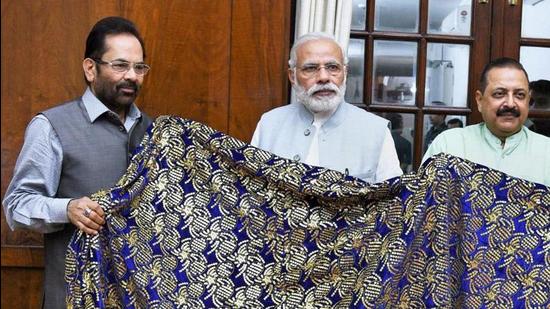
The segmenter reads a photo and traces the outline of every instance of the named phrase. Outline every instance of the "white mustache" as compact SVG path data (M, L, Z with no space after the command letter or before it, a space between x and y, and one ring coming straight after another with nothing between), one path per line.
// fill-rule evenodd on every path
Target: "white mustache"
M316 92L325 90L334 91L336 95L339 95L340 94L340 90L338 86L337 86L333 83L329 83L327 84L322 84L324 85L317 84L313 85L310 89L307 90L307 95L311 97Z
M345 79L344 83L339 87L335 84L331 82L326 84L316 84L312 85L310 89L306 90L298 83L292 84L296 91L297 100L303 104L309 110L314 113L331 111L336 109L343 100L343 95L345 92ZM334 95L317 97L313 95L320 91L333 91Z

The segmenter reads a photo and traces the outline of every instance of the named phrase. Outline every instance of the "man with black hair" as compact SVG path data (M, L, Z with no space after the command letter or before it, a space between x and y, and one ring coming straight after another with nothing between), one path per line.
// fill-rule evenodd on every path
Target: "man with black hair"
M424 143L424 152L427 150L429 146L438 135L443 131L447 130L447 126L445 122L446 116L445 114L430 114L429 117L431 125L430 129L426 133ZM445 106L446 104L441 101L433 101L431 105L438 106Z
M149 67L144 61L145 51L142 38L132 22L120 17L107 17L97 22L88 35L82 67L88 87L82 96L42 112L33 118L27 127L24 144L16 164L13 177L6 193L3 203L7 222L11 229L26 228L43 233L45 257L44 308L65 308L66 298L64 277L65 255L69 241L76 227L88 234L96 235L104 223L104 213L99 205L87 196L101 189L113 186L126 170L132 153L143 137L152 119L140 111L134 103Z
M531 100L530 104L532 109L550 110L550 81L548 80L542 79L540 80L529 82L529 86L531 94ZM531 120L532 126L530 129L540 134L550 137L550 119L535 118Z
M529 82L529 86L531 93L531 100L530 102L533 108L540 109L550 109L550 80L541 79L540 80Z
M484 122L443 132L435 139L423 157L423 161L436 154L442 152L466 159L509 174L509 175L550 186L550 138L544 136L528 130L524 125L529 109L529 84L527 72L519 62L510 58L499 58L487 64L481 75L480 86L475 95L476 102Z
M448 129L455 128L462 128L464 126L462 121L460 119L456 118L453 118L447 121L447 125Z
M403 130L403 116L398 113L390 113L385 117L390 121L391 127L391 132L400 164L400 166L404 173L408 172L410 167L412 163L412 147L411 143L407 139L402 136Z

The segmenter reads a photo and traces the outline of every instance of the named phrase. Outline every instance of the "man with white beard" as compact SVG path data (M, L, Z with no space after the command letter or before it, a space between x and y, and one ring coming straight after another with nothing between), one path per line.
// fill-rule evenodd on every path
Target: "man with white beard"
M251 144L280 156L312 165L325 167L357 177L371 183L385 180L402 174L394 144L388 125L388 121L344 101L347 67L347 61L342 48L330 35L323 33L309 33L297 39L291 50L288 73L289 79L295 89L298 102L273 109L262 116L254 133Z

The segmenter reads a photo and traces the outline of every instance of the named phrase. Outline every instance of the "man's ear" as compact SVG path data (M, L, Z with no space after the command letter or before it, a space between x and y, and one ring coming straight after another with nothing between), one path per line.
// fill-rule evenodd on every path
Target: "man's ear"
M95 63L92 59L88 58L87 58L83 60L83 69L85 76L86 80L90 83L94 82L97 72L95 68Z
M292 85L294 85L296 80L295 77L295 68L289 68L288 71L288 75L289 81L290 81Z
M476 90L475 95L475 99L477 104L478 110L481 114L482 106L482 99L483 95L480 90Z

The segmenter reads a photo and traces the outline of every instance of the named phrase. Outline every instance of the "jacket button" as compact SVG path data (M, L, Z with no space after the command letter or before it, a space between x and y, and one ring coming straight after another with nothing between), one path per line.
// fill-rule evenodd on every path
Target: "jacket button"
M119 130L122 132L126 131L125 130L125 127L123 126L119 126Z
M311 132L309 129L307 129L304 131L304 135L306 136L309 136Z
M294 154L293 160L298 161L300 161L300 157L297 153L295 156Z

